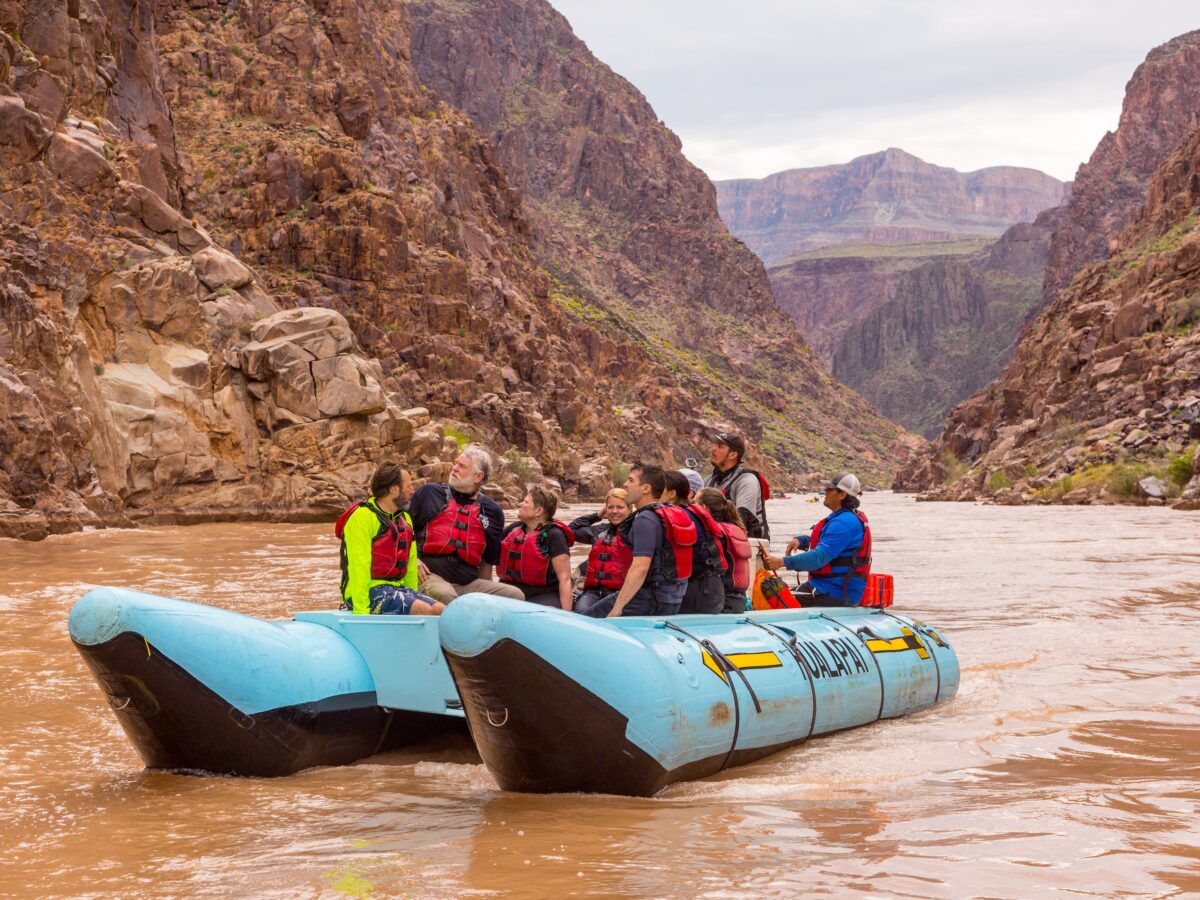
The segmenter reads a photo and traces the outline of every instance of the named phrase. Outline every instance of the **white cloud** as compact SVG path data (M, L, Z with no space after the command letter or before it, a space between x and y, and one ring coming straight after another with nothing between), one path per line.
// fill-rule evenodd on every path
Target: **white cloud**
M969 171L991 165L1028 165L1070 179L1106 130L1116 126L1125 83L1151 48L1200 24L1193 1L1168 0L1067 2L966 0L860 0L852 4L830 0L743 0L738 5L707 0L552 0L598 57L640 88L664 121L680 135L689 158L715 178L758 177L787 168L840 162L894 145L934 163Z

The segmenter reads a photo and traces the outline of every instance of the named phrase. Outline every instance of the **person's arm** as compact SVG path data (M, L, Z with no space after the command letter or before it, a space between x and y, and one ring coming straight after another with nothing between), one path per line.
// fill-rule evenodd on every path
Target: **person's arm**
M348 594L352 613L357 614L370 614L370 601L371 543L378 529L378 523L374 514L360 506L347 520L344 531L347 558Z
M852 546L855 531L840 516L835 519L827 522L821 533L821 538L817 546L806 551L785 557L780 561L790 571L813 571L818 570Z
M651 557L634 557L613 607L607 617L620 617L624 608L643 585L648 574L652 560Z
M792 554L800 550L809 550L810 537L807 535L796 535L789 543L786 550L786 554Z
M560 606L566 611L571 611L573 607L573 589L569 554L558 554L551 559L551 563L558 580Z
M482 580L488 581L493 579L494 567L491 563L481 563L478 568L478 572L477 577Z
M505 519L502 509L489 497L480 493L477 501L482 512L486 515L488 523L485 533L485 547L481 563L478 570L478 578L485 580L492 580L494 568L500 561L501 547L505 530Z
M598 524L602 518L599 514L591 513L577 518L568 525L578 543L593 544L598 536L600 531L608 526Z

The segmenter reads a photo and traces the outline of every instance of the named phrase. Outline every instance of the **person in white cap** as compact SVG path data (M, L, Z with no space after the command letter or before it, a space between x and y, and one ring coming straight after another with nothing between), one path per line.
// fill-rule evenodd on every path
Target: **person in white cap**
M858 478L850 473L841 473L824 483L824 505L831 513L814 527L810 535L798 535L789 543L786 557L767 557L768 567L809 572L809 579L793 594L802 606L858 606L862 600L871 563L871 531L866 517L859 508L862 487Z

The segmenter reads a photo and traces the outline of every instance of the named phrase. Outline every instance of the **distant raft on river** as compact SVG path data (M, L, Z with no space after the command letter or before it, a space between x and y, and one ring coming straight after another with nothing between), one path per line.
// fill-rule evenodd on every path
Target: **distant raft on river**
M959 681L959 662L942 632L884 609L809 608L730 615L647 616L599 620L491 595L464 594L439 617L361 616L336 611L300 612L290 621L271 622L222 609L116 588L99 588L82 597L69 614L70 634L148 768L254 776L282 776L313 766L343 764L417 740L440 728L462 726L464 714L479 753L502 789L531 792L583 791L646 796L673 782L705 777L828 733L928 708L955 695Z

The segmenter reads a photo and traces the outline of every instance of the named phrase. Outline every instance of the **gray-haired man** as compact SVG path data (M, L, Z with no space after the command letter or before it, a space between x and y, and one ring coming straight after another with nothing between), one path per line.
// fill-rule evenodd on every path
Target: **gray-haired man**
M473 592L489 593L516 599L525 599L520 589L493 580L493 568L498 563L504 526L504 515L499 505L480 490L491 473L491 458L483 448L468 447L456 458L447 483L427 483L413 494L409 506L417 541L421 592L447 604L462 594Z

